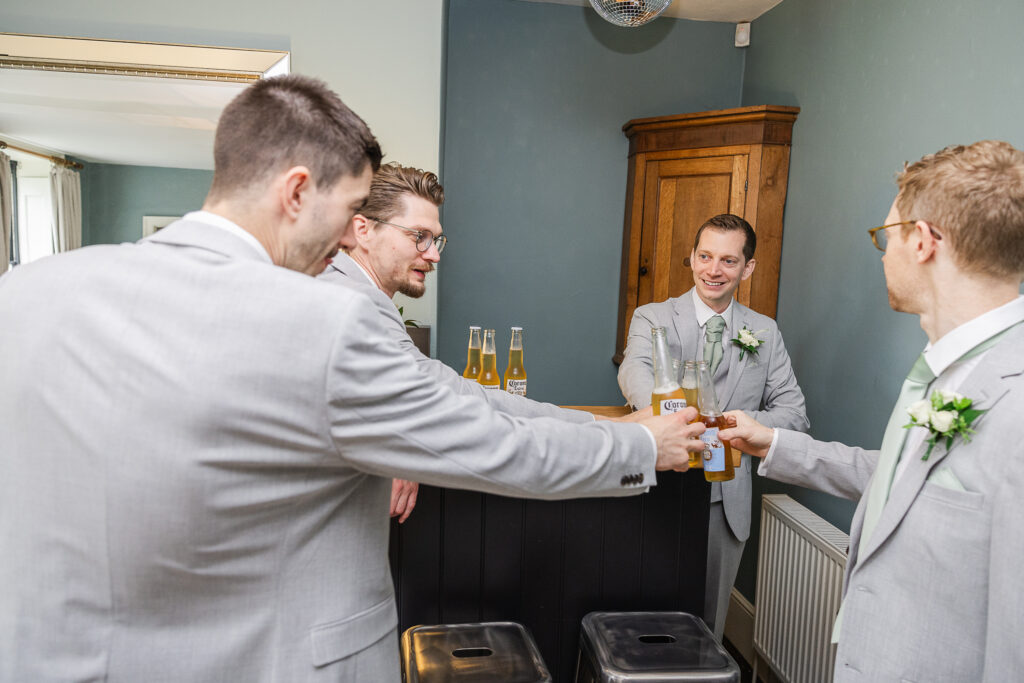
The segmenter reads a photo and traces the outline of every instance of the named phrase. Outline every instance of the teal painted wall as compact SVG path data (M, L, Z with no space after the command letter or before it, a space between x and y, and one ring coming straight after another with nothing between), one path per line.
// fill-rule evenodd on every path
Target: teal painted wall
M207 193L213 175L211 171L87 163L81 173L83 206L83 245L106 243L134 242L142 237L142 220L145 215L178 216L200 208Z
M439 270L440 306L439 358L460 370L464 364L468 325L477 324L498 330L499 367L503 369L512 325L523 325L530 397L563 404L614 404L623 402L612 361L616 330L628 146L621 125L634 118L730 107L739 105L744 52L733 47L732 25L661 18L641 29L622 29L604 22L589 8L499 0L452 0L449 11L442 180L447 198L442 219L450 241Z
M814 437L877 449L903 377L927 341L915 317L889 310L879 253L872 246L865 229L882 224L895 194L894 175L903 164L948 145L998 137L1024 148L1024 71L1024 45L1017 34L1024 23L1024 3L988 0L961 3L909 0L896 3L885 0L787 0L754 22L744 78L743 105L774 103L802 107L794 132L781 268L778 320L806 398ZM814 492L755 478L755 501L767 492L786 492L847 531L855 504ZM747 547L737 586L749 599L754 597L756 533ZM759 503L755 505L755 532L759 521Z

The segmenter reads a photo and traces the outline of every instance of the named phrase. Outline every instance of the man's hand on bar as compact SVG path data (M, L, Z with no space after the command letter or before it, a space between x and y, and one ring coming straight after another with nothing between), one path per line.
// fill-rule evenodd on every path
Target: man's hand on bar
M632 412L620 417L610 418L605 418L617 422L630 423L638 422L642 423L653 416L653 410L649 405L648 407Z
M697 408L689 407L672 414L652 417L639 421L653 433L658 447L656 469L662 471L666 470L685 471L689 468L689 451L702 452L705 445L698 437L707 429L702 422L687 424L691 420L697 419Z

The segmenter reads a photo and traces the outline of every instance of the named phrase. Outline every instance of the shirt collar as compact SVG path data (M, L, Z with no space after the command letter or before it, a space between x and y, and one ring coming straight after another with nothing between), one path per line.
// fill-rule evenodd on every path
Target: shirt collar
M258 254L268 263L274 263L263 245L258 241L254 235L232 221L220 215L204 210L187 213L182 220L199 222L222 229L241 239L257 250Z
M733 300L731 300L727 308L720 314L716 312L704 303L698 295L695 286L691 291L697 321L699 326L703 328L711 317L719 314L725 321L726 329L731 329L733 306Z
M979 344L998 333L1024 320L1024 295L1017 298L999 307L985 313L957 327L942 337L933 344L929 343L923 353L926 362L934 374L938 376L957 361L966 353Z

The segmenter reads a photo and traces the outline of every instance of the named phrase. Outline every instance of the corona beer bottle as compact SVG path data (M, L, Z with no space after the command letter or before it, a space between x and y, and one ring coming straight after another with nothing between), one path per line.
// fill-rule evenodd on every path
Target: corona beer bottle
M691 361L689 360L684 362L682 375L680 381L684 395L688 406L695 407L699 406L698 397L698 371L699 365L705 365L705 361ZM702 467L702 460L700 452L689 452L689 466L692 468ZM692 421L694 422L699 421L699 416Z
M500 389L501 385L501 380L496 368L496 358L495 331L492 329L486 329L484 334L481 357L481 370L477 381L486 389Z
M510 345L508 363L503 379L504 389L509 393L522 396L526 396L527 376L524 364L523 336L522 327L511 327L512 335Z
M720 439L718 434L719 430L728 426L725 418L720 409L709 369L706 363L700 363L698 371L698 407L700 418L707 430L700 436L706 445L702 454L705 479L712 482L733 480L735 474L731 447L729 443Z
M470 326L470 334L467 355L467 362L466 367L462 375L465 378L477 381L480 374L481 366L481 348L480 327L476 326Z
M654 382L651 403L654 415L669 414L687 407L683 391L673 370L672 360L669 355L665 327L656 327L651 329L652 337Z

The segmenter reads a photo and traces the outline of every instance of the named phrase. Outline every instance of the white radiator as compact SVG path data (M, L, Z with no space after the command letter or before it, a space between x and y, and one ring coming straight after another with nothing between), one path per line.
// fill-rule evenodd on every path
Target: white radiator
M769 663L775 674L786 683L825 683L831 681L836 649L830 642L834 620L839 608L844 571L846 566L849 536L786 495L763 495L756 595L756 605L753 642L756 652Z

